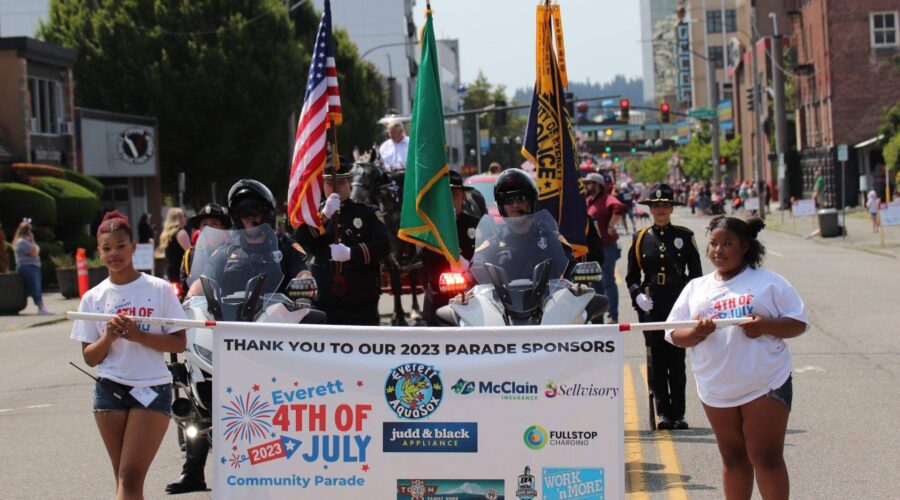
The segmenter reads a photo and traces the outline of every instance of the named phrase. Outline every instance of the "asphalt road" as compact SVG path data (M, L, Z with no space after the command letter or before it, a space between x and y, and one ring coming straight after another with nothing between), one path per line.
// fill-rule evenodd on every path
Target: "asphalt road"
M788 342L794 356L794 404L785 447L794 498L885 498L895 496L895 477L900 465L900 429L895 420L900 413L898 335L900 331L895 297L900 275L900 260L855 250L819 244L786 234L764 230L760 237L770 250L765 265L786 277L796 287L807 305L812 325L807 334ZM109 462L90 412L92 381L67 364L81 359L78 344L68 339L71 323L61 323L0 333L0 499L63 498L112 498L114 487ZM692 429L665 436L647 431L646 392L641 372L645 351L639 333L626 339L626 364L635 382L639 429L626 437L638 445L641 459L633 465L637 479L628 498L722 498L720 461L712 433L703 415L689 370L687 416ZM147 498L162 498L165 484L178 476L181 460L174 433L172 426L151 468L145 488ZM700 229L707 219L679 213L676 222L696 229L700 245L707 240ZM622 285L622 321L636 321ZM210 492L180 496L184 498L209 498ZM619 261L619 273L624 275L624 259ZM675 445L671 453L667 452L667 441Z

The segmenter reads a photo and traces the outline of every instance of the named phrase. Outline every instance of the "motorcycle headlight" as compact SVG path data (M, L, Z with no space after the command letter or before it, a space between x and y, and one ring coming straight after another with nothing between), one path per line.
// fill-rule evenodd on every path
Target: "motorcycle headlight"
M201 346L195 343L193 346L196 353L202 358L209 363L212 364L212 359L213 355L212 351Z

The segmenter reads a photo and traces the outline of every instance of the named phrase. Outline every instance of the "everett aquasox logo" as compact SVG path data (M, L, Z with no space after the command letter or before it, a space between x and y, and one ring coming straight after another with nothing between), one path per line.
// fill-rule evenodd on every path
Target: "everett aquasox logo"
M385 384L385 393L388 404L398 417L406 419L422 419L431 415L436 411L442 400L443 387L439 372L432 366L415 363L407 363L391 370Z

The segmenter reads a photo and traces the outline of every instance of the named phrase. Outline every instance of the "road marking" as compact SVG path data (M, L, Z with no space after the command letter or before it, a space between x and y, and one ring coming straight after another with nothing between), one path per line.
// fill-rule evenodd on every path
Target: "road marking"
M766 250L768 254L770 254L779 257L784 257L784 255L778 252L767 248Z
M671 431L656 431L653 438L656 442L659 458L664 468L659 472L664 479L664 488L667 493L667 498L675 500L687 500L688 497L684 488L684 483L682 479L682 473L675 446L671 438ZM646 386L648 384L647 375L646 364L642 364L640 370Z
M639 416L637 405L635 388L630 365L626 363L623 370L624 392L624 416L626 467L626 486L627 498L635 500L649 498L646 488L638 421Z
M792 370L796 373L813 372L817 372L821 373L826 371L824 368L816 366L808 365L803 367Z
M52 404L40 404L38 405L32 405L26 406L19 408L10 408L0 409L0 413L15 411L19 410L34 409L43 408L52 406Z

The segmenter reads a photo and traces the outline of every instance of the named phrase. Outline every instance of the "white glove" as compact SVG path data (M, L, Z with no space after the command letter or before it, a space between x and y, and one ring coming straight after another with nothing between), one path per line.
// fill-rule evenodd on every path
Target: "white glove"
M332 259L335 262L342 262L349 261L351 257L351 249L347 246L342 243L328 245L330 246Z
M337 193L332 193L326 200L325 205L324 203L323 213L325 217L330 219L335 212L339 211L341 203L340 195Z
M636 298L637 305L645 312L649 312L653 307L653 300L645 294L641 293Z

